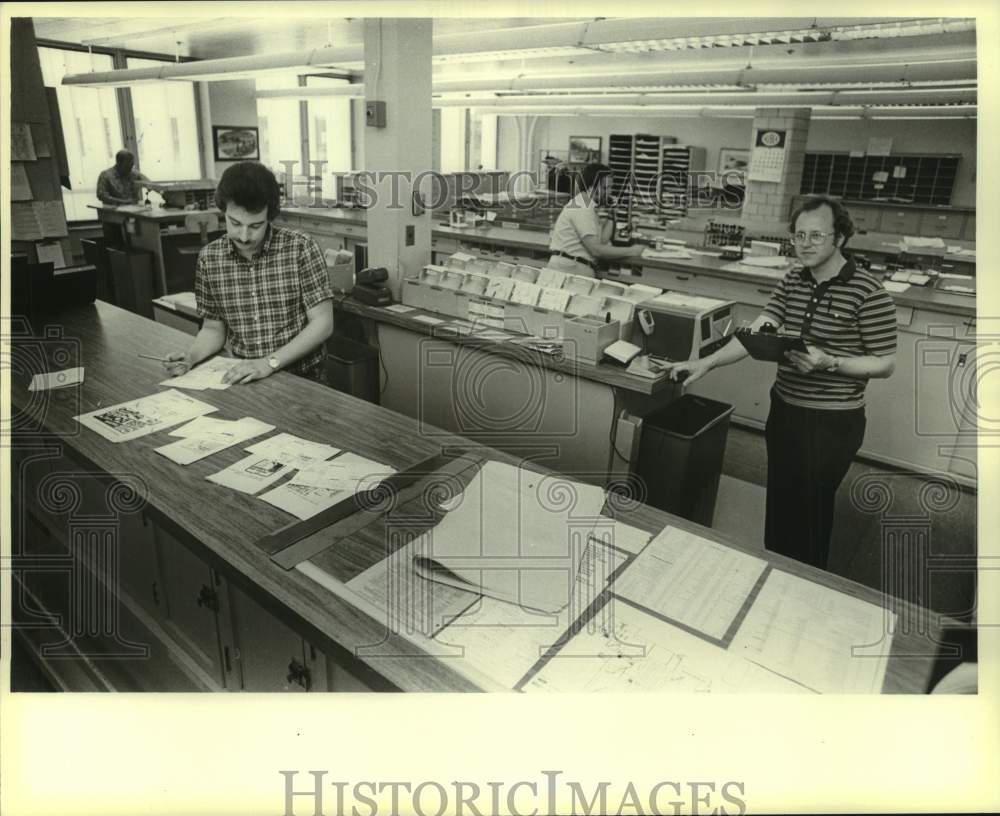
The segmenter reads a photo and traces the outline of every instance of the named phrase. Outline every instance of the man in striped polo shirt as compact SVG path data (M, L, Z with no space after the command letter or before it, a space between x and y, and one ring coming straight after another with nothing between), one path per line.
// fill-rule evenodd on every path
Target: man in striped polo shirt
M894 371L896 346L896 312L891 298L878 279L857 267L841 250L854 231L850 216L839 201L825 196L808 197L791 216L792 241L803 268L788 272L751 328L758 331L767 324L783 332L802 335L809 353L789 352L778 366L766 428L768 471L765 542L767 548L819 567L826 568L836 492L861 444L865 431L864 392L868 379L889 377ZM748 353L736 339L706 358L674 364L669 369L673 380L686 371L685 384L691 384L713 368L742 360Z

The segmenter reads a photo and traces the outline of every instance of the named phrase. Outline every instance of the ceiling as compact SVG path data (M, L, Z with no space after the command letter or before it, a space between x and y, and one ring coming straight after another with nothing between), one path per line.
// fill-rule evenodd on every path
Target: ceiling
M434 89L436 104L476 107L507 114L560 109L564 113L621 113L631 109L687 115L751 115L754 105L811 105L815 115L864 115L869 112L908 116L975 117L977 108L977 57L974 19L936 18L434 18ZM304 55L321 48L330 59L311 63L354 71L361 83L364 20L318 16L295 8L283 18L227 17L35 17L38 38L109 48L122 48L209 60L283 54ZM311 72L296 65L294 73Z

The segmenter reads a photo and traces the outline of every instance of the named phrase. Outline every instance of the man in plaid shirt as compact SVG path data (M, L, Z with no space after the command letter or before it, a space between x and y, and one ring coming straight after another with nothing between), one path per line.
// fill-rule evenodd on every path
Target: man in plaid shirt
M203 319L203 326L187 353L170 355L165 365L172 375L181 374L220 351L229 340L233 356L240 359L222 378L229 383L248 383L283 369L319 381L323 381L324 343L333 329L332 296L324 258L316 242L303 233L271 224L279 210L279 188L273 172L257 162L241 162L225 170L216 192L216 202L225 219L227 234L204 247L198 256L195 287L198 313Z

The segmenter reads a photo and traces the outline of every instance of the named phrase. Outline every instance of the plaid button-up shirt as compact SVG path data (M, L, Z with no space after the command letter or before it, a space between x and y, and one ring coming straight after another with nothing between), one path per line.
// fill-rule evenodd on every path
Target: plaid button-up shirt
M198 255L195 286L198 314L204 318L222 321L225 325L233 356L240 358L261 358L271 355L301 332L307 323L307 310L333 296L323 255L314 240L300 232L270 224L264 241L252 260L246 260L226 235L205 246ZM286 370L314 378L321 378L325 349L321 346L288 366Z

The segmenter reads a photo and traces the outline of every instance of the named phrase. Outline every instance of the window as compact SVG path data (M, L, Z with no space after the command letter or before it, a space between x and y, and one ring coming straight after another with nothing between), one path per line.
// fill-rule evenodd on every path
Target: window
M150 179L159 181L192 180L202 178L201 156L198 147L198 128L194 84L182 81L168 81L156 83L135 85L130 87L138 154L138 167ZM127 68L157 67L168 62L128 57Z
M282 162L294 162L295 176L301 176L302 155L300 117L300 102L295 99L256 99L257 107L261 161L273 171L281 181L286 167ZM278 75L255 78L256 90L286 89L299 87L298 77L294 75Z
M317 167L312 162L323 162L321 174L322 181L321 192L324 199L331 200L336 198L335 174L352 171L351 160L351 101L349 97L312 97L306 100L309 126L309 174L313 174ZM344 79L311 76L306 79L307 87L321 87L327 85L345 85L350 83Z
M61 85L63 77L68 74L113 70L111 56L48 48L39 48L44 85L56 88L69 168L72 190L61 190L68 221L94 220L97 214L87 205L99 205L96 196L96 182L101 171L113 166L115 153L123 147L122 132L115 88L89 88Z
M442 173L458 172L466 170L466 129L467 109L459 107L445 107L440 110L440 169Z

